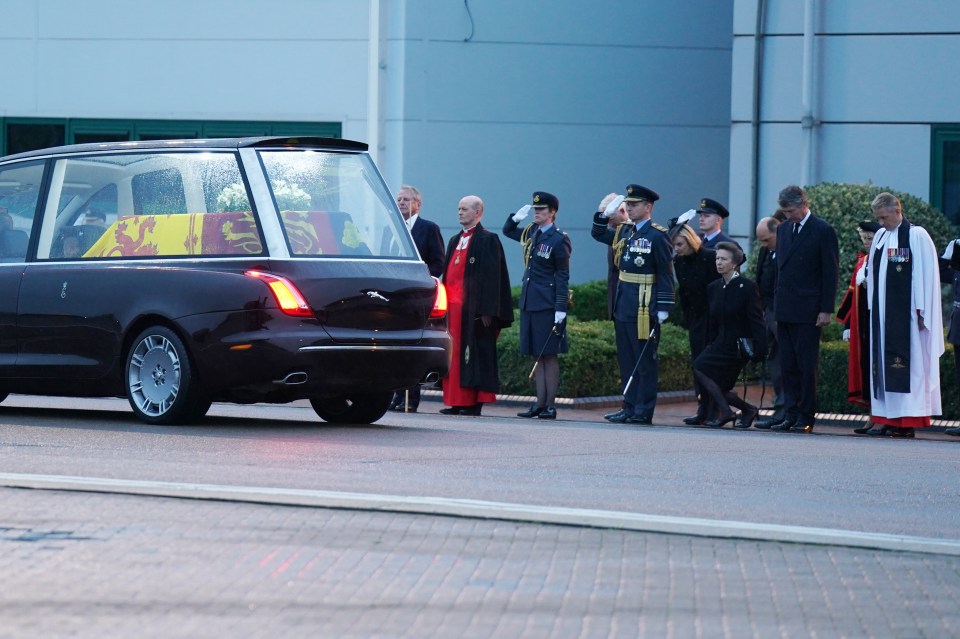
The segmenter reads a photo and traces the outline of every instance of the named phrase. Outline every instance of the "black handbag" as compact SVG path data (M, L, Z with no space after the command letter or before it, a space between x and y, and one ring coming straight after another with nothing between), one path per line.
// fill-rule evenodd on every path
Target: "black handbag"
M738 351L742 359L753 359L755 353L753 341L751 338L745 337L741 337L737 339Z

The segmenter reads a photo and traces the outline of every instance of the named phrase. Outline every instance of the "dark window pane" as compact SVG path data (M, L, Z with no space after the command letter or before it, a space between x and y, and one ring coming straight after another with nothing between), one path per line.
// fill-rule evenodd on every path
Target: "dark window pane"
M942 209L945 215L955 224L960 223L960 140L944 141L943 150L943 174Z
M187 213L184 189L181 174L178 169L170 168L136 175L132 182L135 214L140 215L146 214L154 215Z
M65 141L65 124L21 124L11 123L6 126L7 153L12 154L63 145Z
M86 133L78 133L74 134L74 142L77 144L106 142L118 142L129 141L129 134L125 133L110 133L88 132Z

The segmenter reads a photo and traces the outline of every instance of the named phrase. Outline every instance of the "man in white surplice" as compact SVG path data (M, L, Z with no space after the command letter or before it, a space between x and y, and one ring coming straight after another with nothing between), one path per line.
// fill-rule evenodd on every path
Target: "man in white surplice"
M928 234L922 227L911 225L903 217L900 201L890 193L880 193L870 206L881 228L875 235L866 264L858 275L858 280L866 279L868 305L871 317L870 337L871 357L871 420L874 425L867 434L913 437L914 428L930 426L930 416L941 414L939 358L944 352L940 283L936 247Z

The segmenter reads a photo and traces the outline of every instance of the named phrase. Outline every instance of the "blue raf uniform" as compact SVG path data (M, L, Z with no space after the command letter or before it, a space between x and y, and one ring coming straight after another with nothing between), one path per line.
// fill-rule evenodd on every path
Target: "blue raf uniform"
M591 234L598 241L612 246L619 269L619 278L614 305L614 319L619 367L624 398L623 410L606 417L610 422L651 424L657 396L659 327L657 313L661 311L670 312L674 303L674 280L671 245L666 228L647 219L631 224L623 223L611 230L603 213L598 211L594 218ZM624 202L652 203L660 198L656 192L635 184L630 184ZM629 389L625 387L632 373L634 377Z
M542 230L536 223L531 223L522 228L509 216L502 229L504 235L521 243L525 265L519 302L520 316L520 353L536 357L568 352L567 332L561 327L555 328L555 312L567 313L569 294L569 264L572 248L570 238L552 223ZM548 193L538 192L534 194L534 207L545 205L550 198L557 199ZM554 209L558 207L551 202Z

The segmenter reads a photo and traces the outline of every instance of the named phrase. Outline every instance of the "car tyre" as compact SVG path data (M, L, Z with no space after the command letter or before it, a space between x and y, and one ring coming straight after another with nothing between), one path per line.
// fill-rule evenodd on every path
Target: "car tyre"
M344 395L332 398L314 398L309 401L317 415L326 422L353 424L370 424L377 421L387 412L393 397L392 391L382 393L375 393Z
M170 425L189 423L198 419L209 409L210 401L203 394L194 371L188 350L174 331L164 326L153 326L139 334L132 344L126 358L125 375L128 402L139 419L149 424Z

